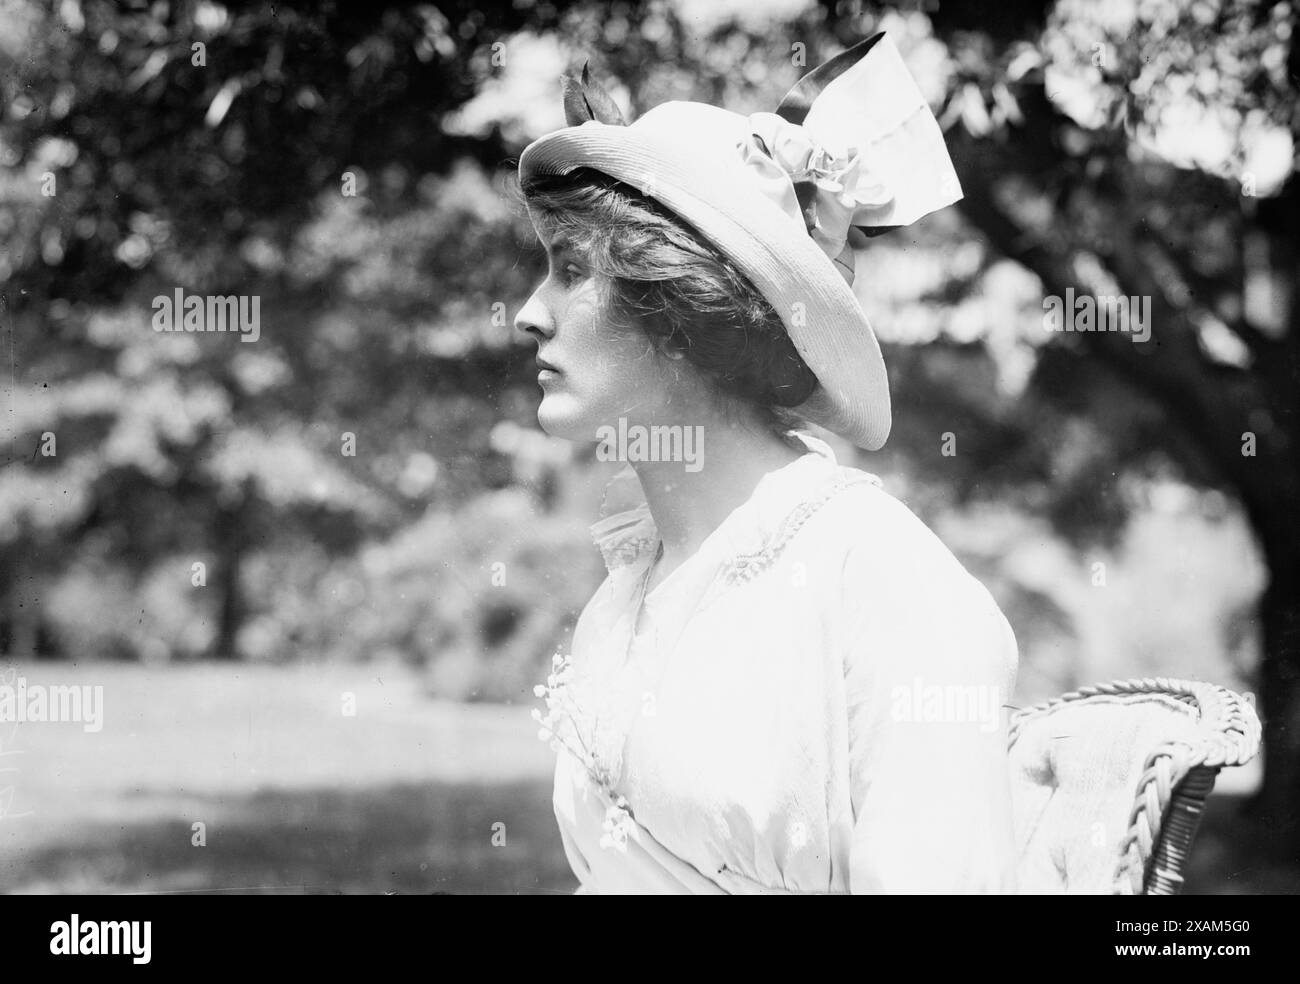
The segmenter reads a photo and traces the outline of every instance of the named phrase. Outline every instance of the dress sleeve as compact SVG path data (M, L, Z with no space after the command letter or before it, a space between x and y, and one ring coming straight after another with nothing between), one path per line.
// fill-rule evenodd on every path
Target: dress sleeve
M848 634L844 641L852 825L848 882L853 893L1002 893L1015 891L1015 862L1004 705L1010 704L1017 659L1016 642L1007 622L986 589L969 575L929 530L899 504L901 523L878 536L870 549L848 551L843 578Z

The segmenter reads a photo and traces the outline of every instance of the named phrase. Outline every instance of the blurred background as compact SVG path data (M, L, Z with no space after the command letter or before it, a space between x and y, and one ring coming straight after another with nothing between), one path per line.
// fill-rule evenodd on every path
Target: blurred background
M803 72L876 30L889 30L941 121L966 194L961 204L870 244L855 287L885 345L896 411L892 439L878 454L835 447L910 505L994 592L1021 642L1020 706L1113 677L1165 675L1209 680L1251 694L1267 724L1263 761L1222 776L1194 856L1188 892L1300 891L1300 310L1297 306L1297 50L1290 2L1197 2L685 0L630 2L110 3L0 4L0 319L7 372L0 491L0 672L32 683L103 686L103 731L66 724L0 724L0 891L563 892L573 889L549 807L551 755L528 716L532 693L604 570L587 532L614 466L539 431L533 349L511 322L546 265L508 184L525 143L564 124L558 76L589 66L630 117L668 99L697 98L743 112L770 110ZM1150 296L1153 337L1047 332L1042 299L1067 292ZM153 331L154 297L185 293L260 297L260 337Z

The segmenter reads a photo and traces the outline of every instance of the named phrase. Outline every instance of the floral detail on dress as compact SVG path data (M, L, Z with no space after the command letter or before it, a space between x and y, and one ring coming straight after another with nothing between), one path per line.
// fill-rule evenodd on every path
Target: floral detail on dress
M603 832L598 844L604 848L613 847L625 853L627 849L627 840L634 824L625 797L619 796L607 809L602 826Z
M546 713L534 707L531 717L540 725L538 736L540 740L548 741L554 750L563 749L574 755L600 786L611 792L613 787L611 779L599 765L592 751L584 741L578 722L585 716L574 698L573 688L574 668L569 658L557 652L552 658L552 671L545 684L538 684L533 689L534 695L545 700Z
M534 686L534 695L545 700L547 712L534 708L532 718L540 724L538 739L548 741L553 749L571 754L582 766L599 791L610 801L604 820L601 846L626 851L628 834L635 822L626 798L615 791L619 775L614 771L621 763L621 756L598 755L595 747L601 732L601 721L585 712L574 694L575 670L569 658L557 652L552 659L552 672L545 683ZM617 763L607 768L601 761ZM589 738L584 741L584 725Z

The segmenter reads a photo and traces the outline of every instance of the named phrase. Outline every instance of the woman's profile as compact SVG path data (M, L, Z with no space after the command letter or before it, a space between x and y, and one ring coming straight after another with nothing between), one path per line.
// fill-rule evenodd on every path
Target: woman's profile
M865 235L908 224L961 196L940 130L892 44L879 34L808 74L773 112L745 116L696 102L663 103L627 126L598 87L568 79L565 100L570 125L532 143L520 158L520 187L550 268L515 320L537 342L542 429L572 441L595 442L634 470L625 498L592 528L609 574L581 614L568 657L557 657L544 696L543 733L558 749L553 802L566 853L583 892L1008 892L1016 888L1004 718L1016 670L1016 641L991 596L916 517L868 474L843 464L805 425L816 424L865 449L880 448L891 426L888 382L878 342L852 289L854 248Z

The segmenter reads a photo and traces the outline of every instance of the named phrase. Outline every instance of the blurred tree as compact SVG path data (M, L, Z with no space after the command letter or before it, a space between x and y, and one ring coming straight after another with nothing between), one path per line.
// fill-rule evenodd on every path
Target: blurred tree
M1041 360L1028 406L1084 407L1100 423L1091 476L1066 474L1058 499L1072 504L1116 486L1121 468L1157 457L1176 461L1191 480L1228 489L1245 505L1270 574L1260 607L1263 649L1258 685L1266 724L1263 808L1289 848L1300 840L1300 512L1300 308L1294 298L1300 230L1295 149L1300 140L1300 47L1293 42L1291 4L1223 0L1188 4L1144 3L1121 5L944 2L929 9L931 24L957 64L946 105L950 145L966 193L959 209L997 251L1037 274L1046 295L1087 294L1150 298L1152 334L1147 344L1115 331L1058 335ZM996 469L1010 449L995 439L969 467ZM1141 402L1108 403L1117 381L1141 395ZM1252 154L1270 135L1282 147L1272 161ZM1030 444L1054 438L1039 417ZM1194 136L1175 140L1180 121Z
M467 161L495 167L507 153L496 133L465 140L442 132L437 121L476 91L467 61L522 26L553 27L558 8L551 4L484 10L473 4L281 5L195 3L6 5L0 35L0 77L4 84L0 153L7 170L0 191L0 312L16 362L9 467L0 486L0 529L17 561L0 575L8 610L0 621L0 639L23 652L46 645L38 588L49 577L89 554L140 576L173 554L206 564L213 603L194 614L213 623L206 652L233 658L247 611L241 571L250 551L306 538L343 551L418 516L431 499L455 498L491 479L492 462L481 455L494 420L481 412L482 399L522 375L524 352L510 348L504 301L522 279L511 222L484 222L484 211L505 212L486 181L448 172ZM256 345L228 335L159 335L150 330L151 300L186 293L261 297L261 332ZM57 436L56 456L33 453L45 432ZM355 457L340 450L354 434Z

